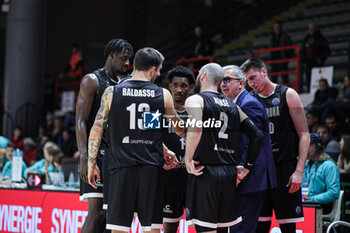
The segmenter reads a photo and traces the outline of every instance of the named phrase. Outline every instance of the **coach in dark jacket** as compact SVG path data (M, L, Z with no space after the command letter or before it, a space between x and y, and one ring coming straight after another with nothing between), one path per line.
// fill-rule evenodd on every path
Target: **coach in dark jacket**
M274 160L271 147L269 129L269 123L266 111L261 103L247 92L244 87L245 83L245 75L238 66L231 65L224 67L225 77L221 85L221 89L224 95L236 103L240 107L259 129L263 131L264 135L264 141L262 145L253 168L239 184L237 189L240 207L240 214L242 214L242 222L230 228L230 232L255 232L257 225L260 212L265 195L267 189L276 187L277 185L276 177L275 173ZM241 144L239 152L241 155L241 159L239 164L245 164L245 161L248 150L249 140L247 136L242 134L241 140ZM237 173L241 170L238 168Z

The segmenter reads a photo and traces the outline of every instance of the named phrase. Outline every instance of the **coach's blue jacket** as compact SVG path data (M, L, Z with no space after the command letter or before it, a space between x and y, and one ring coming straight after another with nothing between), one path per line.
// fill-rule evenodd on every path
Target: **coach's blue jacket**
M265 190L269 188L277 187L275 168L270 139L269 128L269 123L267 114L265 109L261 103L255 98L249 94L247 90L245 90L237 97L236 103L242 110L264 134L264 140L261 147L259 154L256 159L253 169L249 173L238 186L238 193L247 193L260 191ZM241 142L239 150L241 156L240 165L246 164L245 163L249 143L249 139L246 135L242 134L241 138Z

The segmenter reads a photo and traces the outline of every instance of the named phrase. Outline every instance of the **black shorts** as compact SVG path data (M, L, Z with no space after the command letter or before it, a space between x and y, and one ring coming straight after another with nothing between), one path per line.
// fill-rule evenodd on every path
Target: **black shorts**
M278 182L278 187L273 189L267 190L266 195L261 212L259 219L260 222L271 221L272 217L272 210L276 211L275 212L277 222L281 224L293 223L300 222L304 221L302 203L301 189L296 192L292 194L288 193L290 187L285 187L288 183L290 177L294 172L296 167L297 161L288 161L276 165L276 174Z
M103 161L104 150L101 149L97 158L97 165L100 171L101 182L98 184L98 188L97 189L93 188L90 184L85 182L85 181L80 178L80 201L88 201L88 198L103 198L103 172L101 172L103 169Z
M187 178L188 174L185 168L175 168L177 169L172 169L168 171L163 169L161 171L164 190L163 213L163 222L173 223L178 222L182 219L184 211L186 204L186 198Z
M112 230L129 231L130 229L134 214L136 213L140 222L143 231L150 231L152 227L162 229L162 189L160 179L160 167L145 165L137 165L139 166L128 167L111 170L108 204L106 229Z
M103 157L103 161L102 166L103 166L102 171L104 184L103 187L103 209L106 210L107 210L108 206L108 191L110 176L109 165L108 167L109 161L109 151L110 150L106 149L105 154Z
M227 227L232 226L240 222L242 218L238 216L238 203L236 199L236 166L229 166L219 165L221 166L204 165L203 174L199 176L189 175L187 185L187 195L186 202L187 206L186 211L186 215L188 223L210 228L214 230L220 227Z

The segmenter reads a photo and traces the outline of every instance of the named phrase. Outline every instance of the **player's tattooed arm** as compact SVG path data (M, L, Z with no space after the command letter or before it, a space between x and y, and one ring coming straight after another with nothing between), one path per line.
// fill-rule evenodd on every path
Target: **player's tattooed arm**
M92 139L90 140L89 141L89 154L93 154L97 153L97 148L99 147L96 147L96 139ZM88 156L90 157L87 158L89 159L87 160L95 165L96 163L96 158Z
M114 87L108 87L103 94L99 110L95 118L94 124L90 132L89 138L88 149L88 181L91 186L97 189L96 180L100 182L100 171L96 163L96 159L98 154L98 150L100 145L103 132L105 126L108 120L108 116L111 104L113 97L113 93Z
M104 128L108 121L108 116L113 95L113 87L108 87L104 92L101 101L100 107L97 114L96 115L94 123L92 127L89 135L88 152L88 158L89 164L96 164L96 159L98 154L98 150L100 145L103 132Z

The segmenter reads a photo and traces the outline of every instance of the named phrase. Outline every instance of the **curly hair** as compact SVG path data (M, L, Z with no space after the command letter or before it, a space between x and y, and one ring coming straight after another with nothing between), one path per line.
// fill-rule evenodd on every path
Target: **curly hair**
M174 69L169 70L166 76L170 83L175 76L178 77L182 77L187 78L190 85L194 83L195 79L193 72L188 68L180 65L180 66L172 68Z

